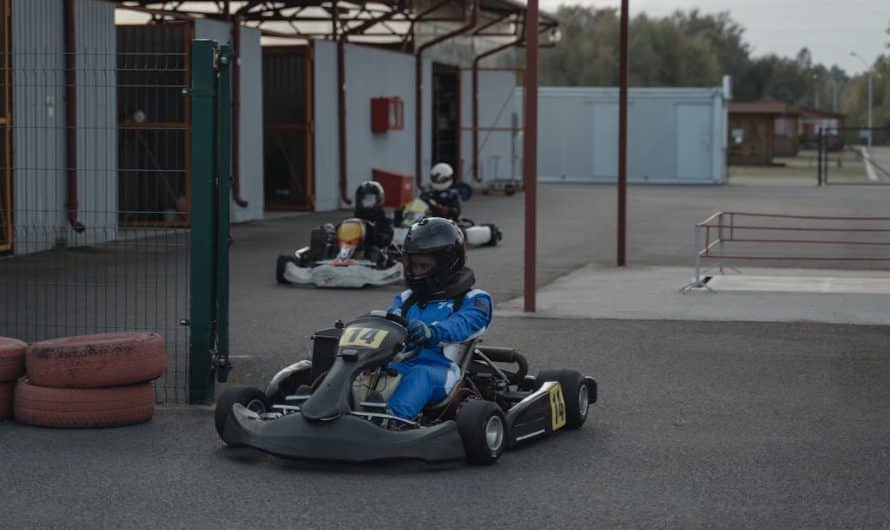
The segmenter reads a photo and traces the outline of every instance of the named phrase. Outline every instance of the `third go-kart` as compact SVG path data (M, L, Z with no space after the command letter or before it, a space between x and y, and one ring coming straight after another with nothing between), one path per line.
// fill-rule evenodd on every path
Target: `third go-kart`
M276 271L276 280L282 284L312 284L319 287L357 287L386 285L401 281L403 272L402 265L397 258L397 249L373 249L366 242L366 222L356 217L342 221L335 229L332 225L326 225L312 231L309 246L296 250L293 255L280 255L277 260Z
M400 248L403 244L405 237L412 224L431 214L431 209L429 204L421 198L416 198L395 212L395 222L393 244ZM502 240L502 232L495 224L482 224L478 225L470 219L461 218L456 222L464 234L466 244L470 246L496 246Z
M493 464L505 450L564 429L577 429L585 425L589 406L597 401L597 382L573 370L548 370L529 377L527 360L514 349L485 347L474 341L463 344L459 360L460 379L444 400L427 406L419 418L407 420L389 414L385 403L399 385L401 376L389 367L389 363L404 360L416 352L406 352L407 322L398 314L374 312L349 323L314 334L312 360L303 360L283 369L271 380L265 390L243 386L229 388L217 399L215 419L218 434L229 447L251 447L282 457L354 462L404 458L435 462L465 460L473 464Z

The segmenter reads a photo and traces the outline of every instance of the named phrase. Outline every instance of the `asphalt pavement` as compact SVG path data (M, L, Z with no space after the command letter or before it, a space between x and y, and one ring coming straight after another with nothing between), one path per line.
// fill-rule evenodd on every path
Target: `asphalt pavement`
M354 466L283 461L249 449L224 449L214 430L209 410L187 407L164 408L151 423L137 427L96 431L58 431L7 424L0 427L0 489L3 493L1 528L570 528L880 528L889 526L890 390L885 328L820 325L670 322L664 321L569 321L508 318L495 321L488 343L518 345L529 357L533 369L571 366L599 379L601 393L586 426L506 453L494 467L441 466L407 463Z
M148 424L124 429L58 431L0 423L0 528L418 528L602 528L890 528L890 359L884 327L783 322L775 323L529 318L496 318L486 342L517 347L528 356L532 369L575 368L599 380L600 397L586 426L509 452L492 468L395 463L356 466L285 461L250 450L225 449L215 434L210 407L167 406ZM311 227L341 215L322 214L254 223L233 228L232 273L232 348L238 379L259 382L283 365L305 355L305 338L314 330L388 303L398 287L348 292L275 286L274 256L304 243ZM875 214L886 213L886 192L848 188L720 187L652 187L630 189L630 261L644 265L691 265L691 226L717 209ZM586 264L610 265L614 258L614 192L606 186L544 186L541 194L539 283L548 283ZM467 214L480 222L497 222L505 228L504 245L469 253L481 286L493 292L496 305L521 295L522 197L477 197L467 205Z

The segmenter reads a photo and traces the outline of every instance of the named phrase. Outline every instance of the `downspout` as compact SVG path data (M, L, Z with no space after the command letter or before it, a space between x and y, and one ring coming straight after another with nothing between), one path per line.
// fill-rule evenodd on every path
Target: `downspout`
M523 42L524 38L523 34L520 32L516 40L512 41L491 49L476 56L473 62L472 69L472 132L473 154L473 166L472 164L473 177L476 182L481 182L482 180L479 174L479 63L484 59Z
M339 178L340 200L347 205L352 205L348 190L347 144L346 123L346 81L345 58L345 46L349 36L355 34L360 33L377 24L388 20L397 14L396 9L376 18L367 20L358 26L343 31L337 38L337 72L338 94L338 138ZM337 31L335 22L335 33Z
M78 210L79 206L78 195L77 152L77 130L76 109L77 101L76 78L76 44L74 0L65 0L64 8L65 97L66 153L66 191L67 195L66 199L67 221L74 231L80 233L85 230L85 225L78 220Z
M244 208L248 207L248 202L242 198L240 187L240 98L241 94L240 85L240 53L241 49L240 16L229 16L232 35L233 60L232 67L232 85L231 89L232 101L231 153L232 196L233 200L239 207Z
M473 29L479 22L479 0L465 0L465 8L472 8L469 22L458 28L426 42L416 49L415 54L415 177L418 188L422 186L422 130L423 126L422 111L423 107L422 103L423 87L422 83L423 65L422 55L426 49Z

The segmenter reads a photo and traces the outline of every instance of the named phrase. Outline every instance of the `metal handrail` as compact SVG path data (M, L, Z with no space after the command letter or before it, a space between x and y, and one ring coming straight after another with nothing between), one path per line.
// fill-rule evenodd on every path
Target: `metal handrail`
M817 255L812 256L771 254L767 255L728 253L724 252L726 243L738 243L776 245L814 245L818 246L837 245L871 247L890 247L890 239L883 241L843 240L821 240L790 238L770 238L736 237L736 229L743 232L760 231L771 233L779 232L836 234L841 233L856 233L877 234L890 233L890 228L824 226L826 227L800 226L781 226L781 223L760 226L748 224L736 224L736 217L785 220L865 222L890 222L890 217L842 216L826 216L718 211L694 226L695 254L695 280L688 288L707 288L701 273L703 259L712 259L721 260L720 265L721 272L727 261L740 260L766 261L770 260L795 261L879 262L890 261L890 256L839 256ZM714 253L715 246L719 250Z

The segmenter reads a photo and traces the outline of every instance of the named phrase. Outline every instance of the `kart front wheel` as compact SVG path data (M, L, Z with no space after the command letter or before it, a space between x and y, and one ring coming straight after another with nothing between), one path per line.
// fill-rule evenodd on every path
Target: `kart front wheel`
M507 438L507 430L505 418L499 406L491 401L477 400L470 400L463 404L458 410L456 419L458 430L462 440L468 463L475 465L490 465L496 462L505 449Z
M290 284L290 282L285 278L284 274L288 263L294 261L291 257L284 255L279 255L277 259L276 268L276 280L278 284Z
M227 389L221 394L217 400L215 411L215 424L217 432L220 437L225 443L231 447L242 447L241 444L234 443L226 439L224 435L224 429L233 406L237 403L254 412L261 414L267 411L271 406L270 401L264 392L257 388L244 385L236 385Z
M559 382L562 388L566 410L566 428L575 429L582 427L586 420L590 401L590 392L582 374L576 371L564 369L565 370L549 370L540 372L536 379L538 388L545 382L550 381Z

